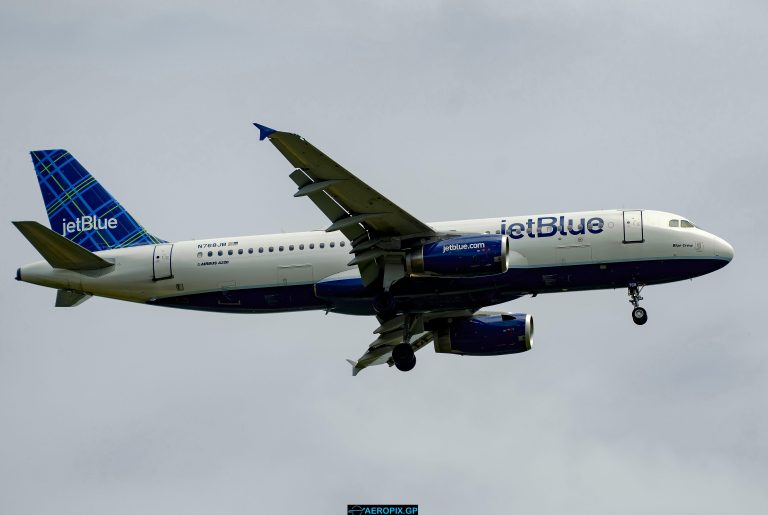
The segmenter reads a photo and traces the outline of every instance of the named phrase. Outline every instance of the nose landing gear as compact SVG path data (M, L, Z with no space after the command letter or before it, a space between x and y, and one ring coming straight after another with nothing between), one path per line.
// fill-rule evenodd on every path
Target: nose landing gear
M632 310L632 317L634 322L638 325L644 325L647 321L647 313L645 309L641 307L637 307Z
M628 287L628 294L630 298L629 302L633 305L632 318L635 324L642 325L646 323L648 318L646 310L639 305L639 302L644 299L640 294L643 286L631 281Z

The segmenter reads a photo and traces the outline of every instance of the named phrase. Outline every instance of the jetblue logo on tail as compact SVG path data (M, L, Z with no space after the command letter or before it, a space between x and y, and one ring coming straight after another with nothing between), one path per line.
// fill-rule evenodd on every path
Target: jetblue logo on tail
M162 241L147 232L101 184L65 149L33 150L31 154L51 228L75 243L92 252L116 248L155 244Z
M62 220L62 235L66 236L72 233L87 232L87 231L113 229L117 228L118 222L116 218L101 219L96 216L85 215L72 221Z

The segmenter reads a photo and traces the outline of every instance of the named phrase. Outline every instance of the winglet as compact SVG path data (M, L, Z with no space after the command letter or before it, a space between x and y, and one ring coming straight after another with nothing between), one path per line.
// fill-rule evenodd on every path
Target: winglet
M253 123L254 127L255 126L259 129L260 133L259 137L260 141L262 141L277 131L264 125L257 123Z
M361 369L357 367L357 362L353 360L349 359L345 360L353 367L352 371L352 375L355 376L358 374Z

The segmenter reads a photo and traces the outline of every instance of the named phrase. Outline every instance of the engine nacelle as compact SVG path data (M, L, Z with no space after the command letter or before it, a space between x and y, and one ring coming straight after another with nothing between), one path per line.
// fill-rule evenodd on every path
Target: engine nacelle
M481 235L453 238L431 243L410 252L406 256L406 269L408 274L415 275L463 276L475 276L499 274L507 271L508 267L509 245L509 237L505 235Z
M450 353L464 355L489 356L524 352L530 350L532 346L534 328L532 315L522 313L497 313L495 314L481 314L468 318L454 320L447 324L438 328L434 331L435 339L435 351L441 353Z

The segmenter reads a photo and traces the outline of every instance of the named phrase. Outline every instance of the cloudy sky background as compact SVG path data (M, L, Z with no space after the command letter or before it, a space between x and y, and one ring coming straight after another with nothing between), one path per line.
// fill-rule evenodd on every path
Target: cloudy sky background
M768 6L761 1L373 2L90 2L4 2L0 8L0 196L3 286L0 290L0 512L5 514L344 513L347 502L419 503L424 513L758 513L768 504L768 351L764 345L765 223L768 156ZM352 379L345 357L357 358L371 340L376 320L317 313L242 316L188 312L94 299L75 309L54 309L54 291L12 281L17 266L40 258L9 220L46 218L28 150L66 147L153 233L169 240L301 230L326 226L326 220L307 199L294 199L289 165L271 145L259 142L252 120L299 133L420 219L428 221L616 207L677 211L735 245L735 261L710 277L645 289L648 325L635 327L623 289L521 299L503 308L534 313L537 325L535 349L523 355L492 358L443 357L425 348L409 375L379 366Z

